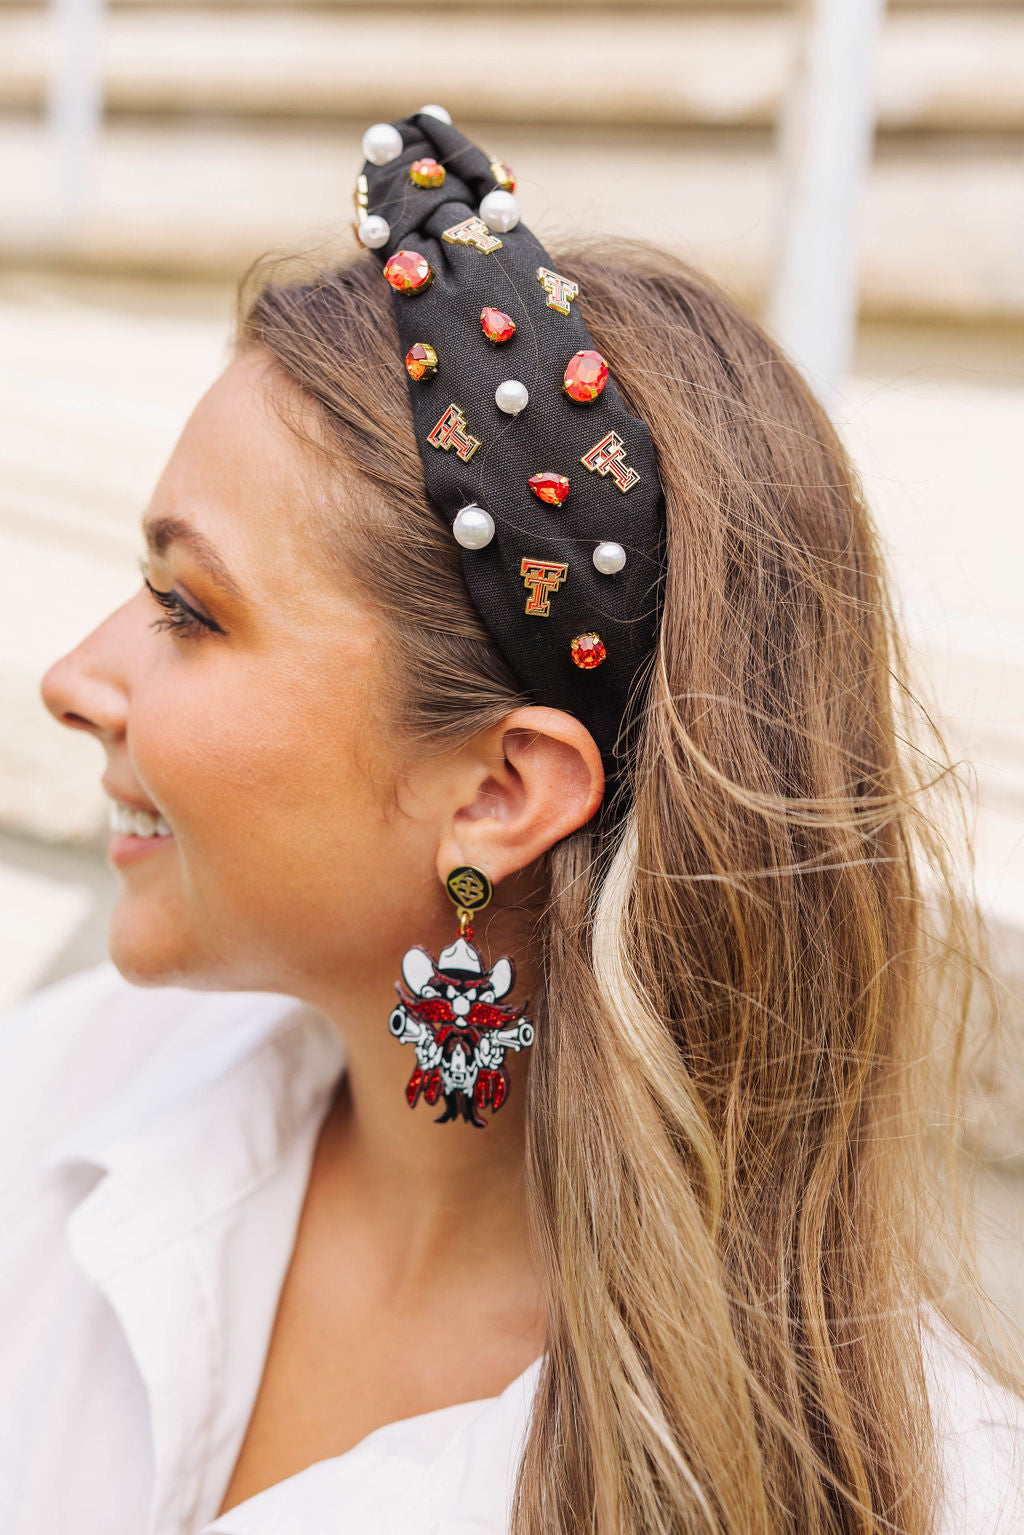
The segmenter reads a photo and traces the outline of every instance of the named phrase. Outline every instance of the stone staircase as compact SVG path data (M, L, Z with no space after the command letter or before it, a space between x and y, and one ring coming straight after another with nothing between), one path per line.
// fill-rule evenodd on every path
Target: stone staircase
M43 113L48 76L60 41L43 6L0 3L0 261L98 272L233 277L264 250L330 246L345 230L363 125L404 114L425 99L444 102L463 126L515 164L525 214L550 240L580 228L642 234L687 250L749 301L758 302L771 275L777 237L779 175L773 127L793 69L797 32L792 7L762 2L563 4L558 14L527 4L510 10L463 0L444 9L326 0L291 8L259 0L234 5L122 0L107 9L100 53L107 114L87 211L69 226L56 209L54 165ZM1024 3L901 4L896 0L885 23L877 75L878 145L863 212L862 309L864 314L982 323L1024 320L1024 176Z

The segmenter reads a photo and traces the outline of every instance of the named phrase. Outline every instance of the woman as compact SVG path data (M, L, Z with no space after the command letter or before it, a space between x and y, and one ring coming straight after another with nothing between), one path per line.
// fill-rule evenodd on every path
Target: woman
M264 287L244 303L238 354L192 415L147 510L145 586L46 675L43 696L58 721L94 733L104 747L121 890L110 933L112 964L32 998L7 1022L19 1102L7 1115L25 1205L9 1222L8 1329L20 1328L5 1477L17 1532L500 1531L757 1534L1024 1529L1013 1459L1024 1439L1015 1396L978 1375L935 1306L923 1262L927 1178L922 1123L935 1101L918 1064L936 1053L923 884L950 891L893 707L894 631L875 539L852 472L824 415L772 343L706 280L660 252L614 246L550 257L518 222L509 174L432 111L371 131L357 197L366 256L345 269Z

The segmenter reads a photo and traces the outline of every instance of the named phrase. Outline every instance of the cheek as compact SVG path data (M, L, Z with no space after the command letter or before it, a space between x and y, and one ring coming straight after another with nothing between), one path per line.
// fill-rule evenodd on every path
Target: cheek
M342 897L379 858L389 827L374 783L374 761L380 766L382 752L372 739L364 700L367 692L354 668L343 693L316 681L317 668L305 667L296 672L234 667L230 678L211 673L186 690L166 689L164 705L137 714L134 748L139 777L177 831L182 879L191 890L216 896L219 910L258 906L264 914L283 906L295 913Z

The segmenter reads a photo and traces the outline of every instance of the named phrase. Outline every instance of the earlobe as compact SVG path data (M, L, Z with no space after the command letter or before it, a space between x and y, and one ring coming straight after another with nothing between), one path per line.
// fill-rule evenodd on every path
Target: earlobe
M495 882L533 862L556 843L589 821L600 805L604 789L604 774L599 750L586 726L568 712L542 707L526 707L510 713L489 735L481 756L482 773L473 801L457 809L450 838L445 838L439 852L439 862L468 862L486 870Z

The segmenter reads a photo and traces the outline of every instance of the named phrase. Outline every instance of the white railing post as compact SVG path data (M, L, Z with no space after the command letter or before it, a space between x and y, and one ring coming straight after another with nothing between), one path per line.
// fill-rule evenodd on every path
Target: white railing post
M856 331L858 300L858 220L861 187L870 164L874 127L874 61L886 0L798 0L802 30L799 62L784 106L780 125L781 191L778 263L768 309L768 326L826 404L833 405L851 362Z
M72 225L86 212L90 199L97 147L101 129L103 110L100 47L104 0L51 0L51 18L54 34L54 61L49 90L48 111L55 168L55 194L58 222L65 227Z

